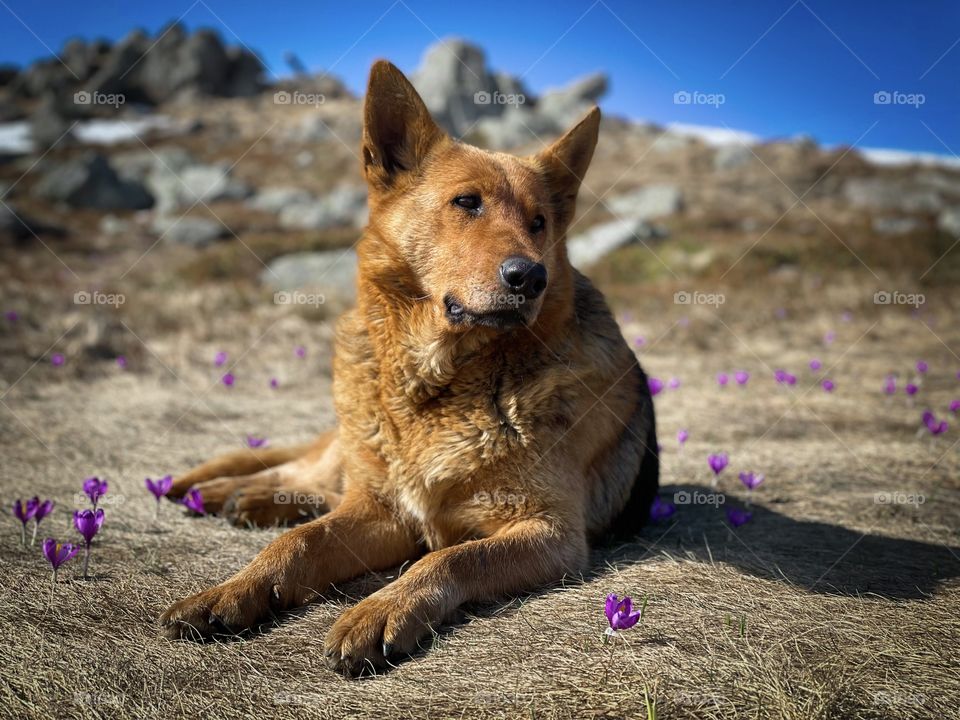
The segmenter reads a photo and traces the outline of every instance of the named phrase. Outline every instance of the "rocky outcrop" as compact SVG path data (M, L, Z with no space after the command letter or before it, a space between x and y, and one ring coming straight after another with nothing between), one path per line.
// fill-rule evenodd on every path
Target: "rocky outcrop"
M33 191L37 196L58 203L65 203L73 207L103 210L143 209L153 206L153 196L138 182L120 177L104 156L98 153L90 152L51 169L38 182Z

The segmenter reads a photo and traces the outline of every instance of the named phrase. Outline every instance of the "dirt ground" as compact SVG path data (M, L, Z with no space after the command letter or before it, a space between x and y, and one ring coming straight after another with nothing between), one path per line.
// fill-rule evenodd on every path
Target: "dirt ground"
M608 287L626 334L650 375L681 383L657 396L664 499L698 498L630 544L596 549L588 576L499 605L468 608L462 621L440 631L429 650L378 677L349 681L326 670L322 656L323 635L343 609L397 573L361 580L240 640L199 645L161 640L154 620L169 603L234 573L281 530L242 530L214 518L193 518L166 502L157 520L142 479L181 471L213 453L240 446L251 433L278 445L302 440L335 422L330 405L330 321L207 299L190 324L163 333L146 312L124 319L132 360L124 371L110 359L74 359L57 369L48 362L63 329L49 317L46 350L27 358L6 356L0 411L3 502L39 494L58 503L39 535L77 540L68 524L83 478L96 474L109 480L105 524L93 547L92 580L83 581L76 560L63 568L55 588L39 547L21 548L18 524L8 515L0 541L0 718L326 717L648 718L648 701L659 718L955 718L960 689L960 456L956 426L936 439L920 431L923 408L948 418L947 404L960 395L960 332L949 292L929 295L922 311L872 304L870 284L838 276L826 282L806 278L729 290L719 307L677 305L666 285ZM648 601L641 623L604 644L603 599L610 591ZM731 529L723 509L747 502L736 473L751 470L767 475L752 500L753 521ZM728 451L731 461L711 495L707 454ZM225 388L211 360L218 349L228 351L237 383ZM921 358L930 366L912 403L901 390ZM741 369L752 373L746 388L718 386L714 375ZM900 392L890 399L880 390L887 373L897 373ZM776 385L772 373L781 367L797 374L794 387ZM28 309L16 324L44 326ZM681 427L691 435L681 453L675 436ZM836 382L833 394L819 387L824 376ZM812 357L824 363L817 374L807 368Z

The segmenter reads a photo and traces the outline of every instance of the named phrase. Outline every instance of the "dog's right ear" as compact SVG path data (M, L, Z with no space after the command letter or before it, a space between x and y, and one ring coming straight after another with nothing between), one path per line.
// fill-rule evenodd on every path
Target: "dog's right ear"
M364 107L364 124L361 150L364 175L371 185L385 190L394 185L398 177L418 169L436 143L444 137L443 131L436 125L422 100L410 82L393 64L380 59L371 69Z

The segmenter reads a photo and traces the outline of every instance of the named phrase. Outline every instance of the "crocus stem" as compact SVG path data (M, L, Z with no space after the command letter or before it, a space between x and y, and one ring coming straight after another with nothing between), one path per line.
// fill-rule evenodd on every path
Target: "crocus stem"
M26 546L26 523L22 524L21 533L21 541L23 546Z
M33 529L32 537L30 545L33 546L35 543L39 522L36 522Z
M88 569L90 557L90 546L88 543L85 548L84 562L83 567L83 576L85 580L88 579Z
M156 502L155 509L154 518L155 522L158 519L160 507L160 499L158 498Z

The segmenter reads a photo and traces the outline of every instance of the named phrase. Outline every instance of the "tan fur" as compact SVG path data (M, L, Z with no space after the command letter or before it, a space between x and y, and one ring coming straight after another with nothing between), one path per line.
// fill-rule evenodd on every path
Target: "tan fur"
M598 109L545 151L528 159L487 152L452 141L433 122L413 88L394 66L379 61L372 69L365 110L362 156L370 194L371 222L359 246L358 304L338 322L333 393L340 426L310 446L289 452L238 453L207 464L177 480L176 496L196 484L214 509L238 522L257 524L292 520L314 509L327 514L287 532L262 551L248 567L224 583L173 605L161 619L168 637L204 636L248 628L274 611L303 604L335 582L416 560L397 580L345 612L326 636L326 654L332 667L350 674L385 665L388 656L413 652L419 640L465 602L488 600L529 590L583 570L590 538L603 534L625 510L644 516L657 483L652 405L644 376L598 291L568 263L564 239L581 179L589 164L600 127ZM444 299L453 294L477 314L499 310L502 302L498 271L505 258L519 255L544 265L548 275L547 291L523 308L524 324L506 328L450 321ZM328 496L326 505L293 508L272 502L273 493L291 490ZM483 213L469 214L451 201L463 193L483 197ZM543 231L530 230L538 212L547 218Z

